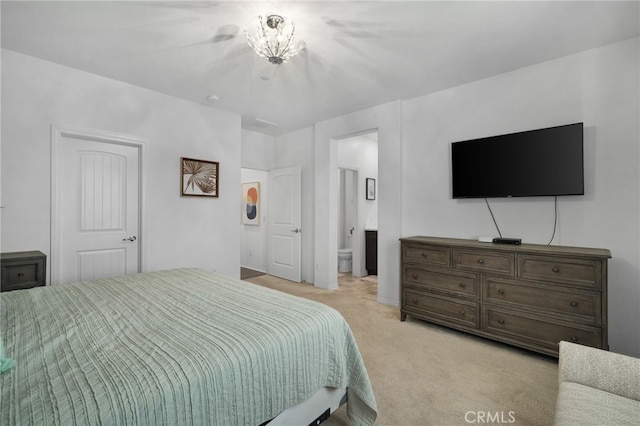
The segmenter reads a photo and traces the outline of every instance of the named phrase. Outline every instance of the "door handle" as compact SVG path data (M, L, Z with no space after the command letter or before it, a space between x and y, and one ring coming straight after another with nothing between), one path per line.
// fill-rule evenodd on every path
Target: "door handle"
M301 233L302 230L300 228L296 228L298 229L291 230L291 232L296 233Z
M137 237L134 235L127 238L123 238L122 242L123 241L128 241L133 242L137 240Z

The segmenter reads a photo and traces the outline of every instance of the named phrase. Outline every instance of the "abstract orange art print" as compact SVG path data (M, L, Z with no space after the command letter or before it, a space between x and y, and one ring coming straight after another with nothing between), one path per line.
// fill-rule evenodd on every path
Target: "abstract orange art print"
M243 206L242 217L242 223L248 225L259 225L260 213L260 182L251 182L249 183L242 183L242 190Z

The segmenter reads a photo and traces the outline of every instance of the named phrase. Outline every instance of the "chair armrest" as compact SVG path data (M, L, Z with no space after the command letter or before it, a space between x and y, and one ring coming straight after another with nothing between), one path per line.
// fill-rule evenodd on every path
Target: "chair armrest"
M559 345L559 367L558 372L559 382L573 382L598 389L631 399L640 400L640 359L635 358L582 345L561 341Z

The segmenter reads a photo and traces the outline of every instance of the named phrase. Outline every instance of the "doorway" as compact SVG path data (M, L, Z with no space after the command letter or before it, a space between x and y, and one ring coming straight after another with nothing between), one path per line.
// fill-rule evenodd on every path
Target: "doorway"
M366 238L373 232L377 232L378 220L377 195L375 185L378 175L378 131L371 131L338 139L337 144L338 187L336 191L338 211L337 230L337 249L350 248L352 253L352 267L348 273L340 271L340 259L337 274L338 290L355 292L364 297L377 299L377 271L375 265L371 263L371 258L378 250L367 249ZM345 255L342 250L337 257L344 259Z
M241 280L267 274L268 252L268 239L267 226L269 193L268 186L268 172L264 170L245 168L241 168L242 206L242 219L240 223L241 246L240 273ZM255 218L251 219L247 213L252 207ZM248 191L254 191L254 196L250 195Z
M142 141L126 136L97 131L63 129L53 126L52 131L52 193L51 284L56 284L119 276L141 272L142 229Z
M302 195L301 166L267 171L263 170L245 168L241 169L243 217L241 224L241 278L248 278L266 274L275 276L296 282L301 282L301 243L303 230L301 225ZM247 202L246 188L253 190L252 203ZM252 212L257 216L247 221L247 207L253 208Z

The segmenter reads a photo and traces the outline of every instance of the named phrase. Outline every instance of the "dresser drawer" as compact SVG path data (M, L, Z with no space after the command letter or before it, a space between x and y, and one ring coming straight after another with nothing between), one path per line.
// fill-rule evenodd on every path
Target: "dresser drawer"
M413 262L418 262L434 266L449 267L450 265L450 251L448 247L430 246L420 246L402 245L402 261Z
M601 288L602 284L602 265L600 261L594 261L581 259L526 255L520 255L518 258L518 276L527 279L546 280L595 288Z
M572 320L595 325L601 325L602 321L601 314L601 296L600 292L588 290L570 289L563 290L553 286L536 283L529 283L525 281L516 282L497 278L487 277L484 283L483 301L487 303L499 303L512 304L524 308L530 308L533 312L546 311L550 314L559 314Z
M408 266L404 265L404 286L451 294L455 296L469 296L476 297L478 294L478 286L476 280L476 276L472 274L457 274L438 272L430 270L426 270L418 267Z
M479 309L477 303L455 300L410 290L404 290L403 299L404 302L403 309L408 313L416 312L418 317L437 321L440 320L449 323L455 323L475 328L479 328Z
M486 251L481 251L454 249L453 254L453 268L460 269L514 276L515 268L515 257L513 253L506 253Z
M543 347L557 354L559 341L563 340L595 347L602 348L601 328L599 328L545 320L543 317L493 309L488 307L484 310L483 329L493 335L518 341L538 347Z

